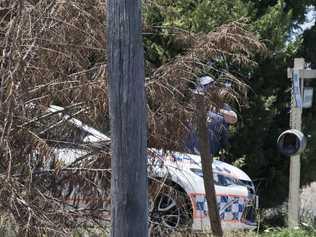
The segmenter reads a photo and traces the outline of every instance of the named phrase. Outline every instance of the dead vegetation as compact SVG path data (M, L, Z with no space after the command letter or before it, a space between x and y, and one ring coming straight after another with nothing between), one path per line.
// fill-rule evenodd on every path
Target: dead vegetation
M48 113L47 108L51 103L66 107L67 113L107 132L109 127L106 70L106 39L105 14L106 4L104 0L85 1L81 0L58 1L38 0L20 1L16 0L2 0L0 4L0 47L1 51L0 74L0 165L0 211L17 223L20 236L35 236L44 233L54 233L59 236L65 235L83 224L103 226L109 219L110 153L109 144L104 144L100 147L88 146L80 141L80 134L54 113ZM175 33L189 42L184 53L157 68L149 65L146 69L148 76L146 83L148 106L149 145L153 147L176 150L183 150L182 139L187 131L187 123L192 120L194 108L191 102L193 85L196 78L204 74L212 75L217 81L216 86L207 96L210 102L216 105L223 102L218 100L218 91L228 81L232 82L230 99L242 102L246 95L247 85L235 71L226 70L211 63L217 59L225 59L229 63L241 67L255 64L252 57L258 52L263 52L265 48L252 33L247 32L243 23L234 22L207 34L196 34L180 31ZM59 161L54 151L65 147L78 148L85 151L85 155L69 163ZM84 208L78 208L80 203L86 204ZM147 30L152 27L144 25Z

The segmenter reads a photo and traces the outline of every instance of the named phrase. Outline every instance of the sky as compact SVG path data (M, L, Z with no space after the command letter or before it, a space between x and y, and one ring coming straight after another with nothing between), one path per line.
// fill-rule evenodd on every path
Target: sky
M312 27L315 23L316 14L316 10L315 9L311 9L306 15L306 21L305 23L301 25L303 31Z
M299 29L293 29L293 30L290 37L288 42L287 43L295 41L299 35L300 36L306 30L311 28L315 23L316 15L316 9L314 8L310 8L306 14L306 22L298 26L302 27Z

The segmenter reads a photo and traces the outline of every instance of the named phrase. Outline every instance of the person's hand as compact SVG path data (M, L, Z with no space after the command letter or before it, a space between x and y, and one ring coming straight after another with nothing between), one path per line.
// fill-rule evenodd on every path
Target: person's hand
M220 111L219 111L223 116L226 123L231 124L235 124L238 120L237 114L233 111L232 110L220 109Z

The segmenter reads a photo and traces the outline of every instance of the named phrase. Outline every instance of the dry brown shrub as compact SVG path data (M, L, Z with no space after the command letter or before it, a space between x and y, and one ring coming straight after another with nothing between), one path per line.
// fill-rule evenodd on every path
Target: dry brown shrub
M209 104L219 108L224 101L219 98L220 91L225 87L225 82L229 81L233 85L228 89L229 93L227 100L233 100L238 103L242 102L246 99L248 86L243 78L224 68L219 69L209 65L210 60L218 58L223 58L241 69L246 66L254 66L257 64L253 60L255 54L266 52L265 46L256 39L255 35L245 30L246 26L242 23L234 22L220 27L215 32L211 32L207 34L202 34L185 33L188 40L191 46L184 55L180 55L169 62L156 69L147 82L147 89L149 101L149 144L154 147L160 147L166 149L179 150L183 150L183 139L186 135L188 128L188 124L192 121L195 108L192 90L193 85L198 77L205 75L209 75L216 79L216 84L208 92L205 96Z
M44 233L54 233L67 236L69 231L85 222L92 225L104 225L108 218L110 171L110 163L109 144L104 144L100 147L92 147L68 140L69 135L80 136L55 114L47 113L47 107L52 104L63 105L69 113L105 131L109 129L106 70L106 35L105 18L106 0L71 0L65 1L33 0L2 0L0 4L0 47L1 51L0 72L0 183L0 212L9 214L19 226L19 235L34 236ZM146 86L148 98L148 110L149 146L175 150L183 150L182 140L186 133L188 122L192 120L193 107L192 100L192 83L206 69L209 58L224 57L232 63L240 66L254 64L253 57L256 52L264 50L264 46L250 33L245 30L245 25L236 22L221 27L208 34L194 34L187 32L181 32L178 37L188 42L186 52L158 68L153 67L148 62ZM223 70L214 90L206 94L211 104L218 105L218 92L226 80L232 81L231 97L239 101L245 95L246 85L240 77L231 72ZM63 148L65 144L85 151L89 154L69 164L54 158L54 148ZM69 203L71 193L76 191L76 199ZM80 201L84 202L86 208L77 208ZM94 196L99 196L102 203L95 203ZM153 27L145 26L147 30Z

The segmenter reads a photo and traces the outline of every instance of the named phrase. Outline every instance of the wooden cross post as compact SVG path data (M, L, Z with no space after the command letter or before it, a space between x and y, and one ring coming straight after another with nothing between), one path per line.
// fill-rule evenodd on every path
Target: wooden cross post
M292 79L292 85L291 102L290 123L290 127L297 130L301 131L302 127L302 116L303 100L304 84L304 80L309 79L316 78L316 70L305 70L305 62L304 58L295 58L294 63L294 69L288 69L288 77ZM299 191L300 185L300 155L295 155L290 157L290 166L289 189L288 212L288 226L292 228L299 226L299 221L300 195Z

